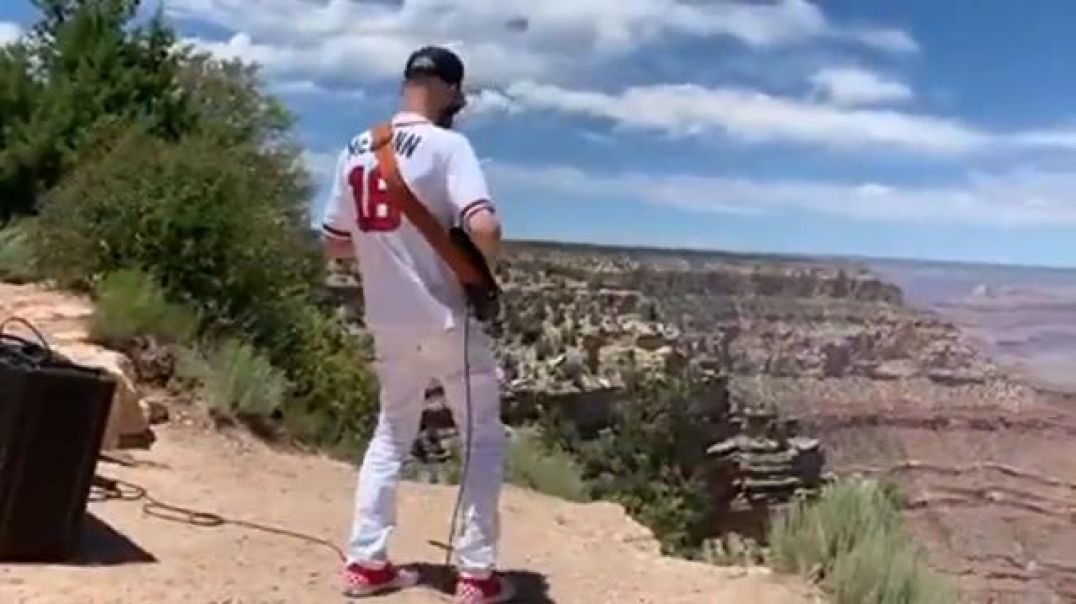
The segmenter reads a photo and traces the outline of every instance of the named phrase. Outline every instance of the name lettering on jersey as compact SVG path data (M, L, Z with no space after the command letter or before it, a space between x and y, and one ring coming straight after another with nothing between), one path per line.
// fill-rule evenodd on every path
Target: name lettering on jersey
M394 134L393 145L397 154L409 159L423 140L420 135L414 133L401 130L396 130ZM347 147L349 155L353 157L363 155L369 152L372 141L372 137L368 132L351 140Z
M398 130L394 134L394 139L393 143L397 154L409 158L422 141L422 137L414 133Z
M372 137L367 133L354 137L348 144L347 149L349 155L353 157L365 154L369 151Z

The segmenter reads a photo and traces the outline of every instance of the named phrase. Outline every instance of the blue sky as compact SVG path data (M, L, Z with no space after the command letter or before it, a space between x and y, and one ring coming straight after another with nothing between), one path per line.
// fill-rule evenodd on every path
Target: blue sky
M844 254L1076 266L1076 118L1071 60L1076 51L1076 3L1060 0L1017 3L1006 0L831 0L815 3L804 0L457 0L166 0L166 13L189 42L221 55L261 62L266 83L296 112L310 167L325 184L336 150L356 132L393 111L402 63L411 49L428 42L451 45L464 57L474 95L461 124L482 158L511 237L756 251ZM0 5L0 40L11 39L33 16L28 2L14 0Z

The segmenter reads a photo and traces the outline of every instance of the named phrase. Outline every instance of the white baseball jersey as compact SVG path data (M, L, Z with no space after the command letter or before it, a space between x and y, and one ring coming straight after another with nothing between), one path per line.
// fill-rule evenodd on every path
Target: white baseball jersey
M423 236L387 198L385 186L378 170L375 154L370 150L372 135L368 130L354 138L339 155L323 225L324 234L331 238L351 240L355 250L363 285L366 327L372 331L387 329L434 330L450 329L458 324L466 313L465 297L456 276ZM439 127L420 115L404 112L393 117L394 134L393 143L401 176L415 195L445 227L462 225L475 211L494 208L485 178L470 142L460 133Z

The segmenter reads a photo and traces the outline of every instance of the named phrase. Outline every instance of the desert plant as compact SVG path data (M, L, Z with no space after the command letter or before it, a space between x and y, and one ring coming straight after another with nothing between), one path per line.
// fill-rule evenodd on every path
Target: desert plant
M883 604L939 604L956 601L954 595L947 584L927 567L918 548L905 532L901 520L896 492L884 484L874 481L847 481L825 486L817 500L798 505L774 522L768 537L770 563L778 572L798 573L816 580L831 594L837 604L858 604L864 602Z
M571 501L585 501L589 499L586 485L582 479L578 466L568 453L558 448L552 448L544 444L533 428L515 429L508 446L505 474L506 482L542 493Z
M264 418L271 416L283 407L288 386L287 381L282 372L274 367L265 356L250 345L233 338L225 338L205 352L200 354L189 350L179 356L178 373L182 378L197 383L200 397L209 408L221 413L241 417Z
M637 520L652 530L661 542L664 552L692 557L699 555L714 514L714 499L708 491L703 466L709 435L698 406L708 391L708 385L697 376L686 374L680 376L640 381L623 401L615 406L609 427L602 430L596 438L585 439L568 420L552 409L545 413L543 423L546 441L569 452L577 461L591 497L619 502Z
M23 283L35 280L38 276L35 266L34 258L28 238L28 229L29 221L25 220L11 223L0 229L0 280L16 283Z
M163 290L150 275L135 269L123 269L106 275L95 287L95 304L89 327L90 339L103 345L122 349L138 336L151 336L161 344L183 344L189 342L196 334L197 318L194 312L185 306L168 301Z

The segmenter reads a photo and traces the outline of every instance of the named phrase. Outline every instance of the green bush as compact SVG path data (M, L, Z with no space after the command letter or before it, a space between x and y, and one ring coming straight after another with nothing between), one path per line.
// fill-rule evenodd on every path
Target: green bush
M93 341L121 350L137 336L152 336L161 344L185 344L195 337L197 326L197 318L191 310L184 306L167 301L164 292L152 277L136 269L124 269L106 275L95 288L95 304L89 327L90 337Z
M366 441L376 407L376 384L366 367L369 356L363 344L345 335L328 310L318 306L324 266L307 211L312 188L290 129L295 120L279 101L262 92L255 68L237 61L222 61L175 44L176 32L158 16L137 24L137 0L43 0L36 4L41 14L24 43L0 49L0 217L37 213L36 223L17 244L27 244L43 275L65 286L89 290L108 274L130 268L152 276L169 302L190 308L199 318L200 336L209 341L233 337L249 344L285 373L289 385L280 415L304 439L350 456ZM163 318L152 309L162 298L140 300L149 316L121 317L117 311L102 319L102 338L122 337ZM8 245L3 254L19 257L26 251Z
M710 436L698 405L708 396L709 386L691 374L662 380L647 381L635 385L627 400L615 406L610 425L594 439L585 440L555 412L548 413L543 432L558 446L576 457L592 498L610 500L622 504L630 515L653 531L667 553L693 557L700 554L713 520L714 499L707 489L703 465Z
M14 222L0 229L0 280L16 283L24 283L36 280L38 276L28 234L28 221L22 221Z
M178 370L180 377L197 383L201 397L210 408L228 415L244 418L268 418L283 408L288 387L287 381L283 374L271 364L269 360L250 345L233 338L225 338L204 355L189 350L179 356Z
M329 314L311 305L285 301L282 305L292 307L280 310L281 314L292 318L292 323L268 339L274 362L287 370L293 388L283 415L285 424L293 434L305 441L327 449L336 456L354 461L365 445L375 428L378 408L378 383L370 367L371 353L367 342L346 334L341 324Z
M328 309L315 306L315 290L325 271L316 242L301 214L301 185L277 168L276 159L241 146L224 149L210 139L190 138L171 146L137 134L119 140L78 169L46 199L37 222L40 235L31 240L44 271L67 284L87 285L102 275L123 268L135 268L156 275L169 297L196 310L209 337L238 336L264 352L286 374L291 385L283 414L285 424L304 440L351 456L363 445L371 432L376 406L376 383L367 368L369 354L363 343L347 335Z
M587 501L589 497L586 485L582 479L580 471L575 462L568 453L560 449L548 447L533 429L520 429L515 432L508 445L505 473L506 482L542 493L571 501Z
M0 218L34 212L40 195L60 181L77 162L82 151L95 146L95 131L121 124L136 127L166 140L174 140L190 127L193 117L176 77L182 54L175 49L177 36L159 17L135 23L139 0L41 0L35 3L42 13L22 43L0 49Z
M176 144L167 144L136 132L97 151L45 198L32 242L43 269L66 284L83 285L108 272L130 266L155 274L167 290L199 307L210 321L264 326L265 312L275 308L266 300L297 295L305 297L321 274L321 260L299 208L302 187L276 171L276 165L251 148L243 146L224 148L205 138L188 138ZM273 329L287 322L279 318Z
M838 604L859 604L866 602L881 604L941 604L956 601L949 586L926 566L919 550L904 531L899 510L899 503L892 488L874 481L839 482L825 487L817 500L797 506L774 523L769 534L770 563L778 572L795 573L817 579Z

